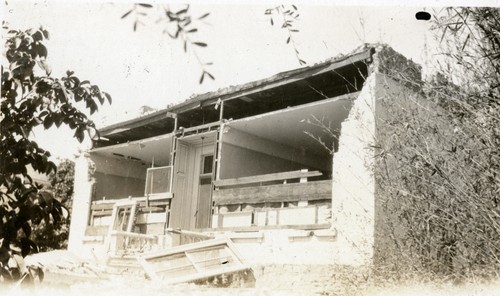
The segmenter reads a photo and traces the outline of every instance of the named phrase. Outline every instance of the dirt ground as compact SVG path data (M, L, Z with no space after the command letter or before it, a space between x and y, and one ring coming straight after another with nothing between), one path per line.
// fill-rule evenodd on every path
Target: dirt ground
M31 288L14 287L10 286L1 287L2 295L36 296L49 295L53 296L82 295L100 296L105 295L133 296L142 295L275 295L356 295L367 296L426 295L479 296L495 296L500 295L500 282L488 284L479 284L469 283L458 286L450 284L408 284L401 286L386 283L368 284L361 287L347 287L341 291L329 291L326 285L324 290L315 288L307 289L307 284L298 290L292 283L283 283L283 289L268 288L265 284L249 288L236 287L228 288L217 288L205 285L186 284L168 285L161 282L154 282L146 279L140 270L133 272L127 272L123 273L81 260L76 256L66 251L56 251L45 253L37 254L26 259L28 264L42 266L46 271L44 281ZM276 276L276 280L287 281L287 277Z

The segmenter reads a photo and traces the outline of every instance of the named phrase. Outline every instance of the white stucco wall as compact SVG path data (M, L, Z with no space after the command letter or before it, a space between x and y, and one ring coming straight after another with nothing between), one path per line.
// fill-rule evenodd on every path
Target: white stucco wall
M89 178L89 166L88 155L85 153L81 153L79 157L75 161L75 170L74 193L71 216L71 222L68 243L68 250L77 254L79 254L87 249L83 247L83 239L85 235L85 230L87 226L91 202L91 193L93 181Z
M341 264L354 265L370 264L373 256L374 228L374 199L375 187L373 171L374 160L375 128L374 114L375 98L375 91L377 80L377 74L372 74L367 80L359 96L355 101L348 117L342 124L341 133L339 140L339 149L333 158L332 185L332 216L333 220L332 227L338 233L336 241L337 263Z

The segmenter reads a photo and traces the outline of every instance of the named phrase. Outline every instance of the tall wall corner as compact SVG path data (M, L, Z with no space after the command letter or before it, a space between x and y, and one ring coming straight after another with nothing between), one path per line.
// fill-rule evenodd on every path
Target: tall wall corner
M83 249L83 240L85 235L85 231L88 223L89 214L91 203L91 196L93 184L93 179L90 174L92 167L92 163L87 153L81 153L75 161L75 171L74 192L71 215L71 220L68 244L68 250L74 253L80 254Z
M371 75L367 79L361 92L355 100L348 117L342 124L339 140L339 148L333 158L332 183L332 226L337 232L338 257L336 261L341 265L371 265L373 256L374 232L374 223L375 187L373 170L374 160L375 130L375 93L376 81L375 76Z

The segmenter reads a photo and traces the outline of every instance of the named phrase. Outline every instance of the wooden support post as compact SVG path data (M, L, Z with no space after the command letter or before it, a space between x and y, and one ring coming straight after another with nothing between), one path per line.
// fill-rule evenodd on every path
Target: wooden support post
M224 118L224 101L221 101L220 108L220 119L219 119L222 123L222 121Z
M218 133L217 146L217 152L215 156L216 162L217 160L217 165L215 169L216 169L215 180L219 180L220 178L221 159L222 147L222 139L224 131L224 127L225 127L224 123L221 123L220 126Z
M174 126L174 131L172 139L171 147L170 160L170 164L169 164L171 167L170 180L169 191L172 192L173 181L174 177L174 171L173 171L175 159L176 147L176 135L175 131L177 130L178 121L178 117L176 116L175 115Z

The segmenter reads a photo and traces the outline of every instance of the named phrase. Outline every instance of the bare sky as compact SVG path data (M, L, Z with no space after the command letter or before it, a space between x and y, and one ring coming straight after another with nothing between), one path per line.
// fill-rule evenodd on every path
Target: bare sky
M192 52L184 53L181 42L166 37L153 20L133 33L131 19L119 18L133 5L129 3L93 3L54 1L10 1L2 8L11 28L25 29L42 25L52 36L47 44L54 77L63 76L66 70L75 71L76 75L98 85L113 96L113 105L102 107L94 119L99 127L138 116L138 109L145 104L158 109L186 99L191 95L267 77L279 72L300 67L292 47L286 44L286 33L277 26L272 26L263 11L273 5L261 3L257 5L239 4L194 3L191 8L194 17L209 11L210 16L197 27L196 40L208 43L208 47L198 51L203 61L213 62L209 69L216 81L206 80L201 86L198 82L202 70ZM432 52L425 52L424 43L433 44L429 23L415 20L415 13L420 10L433 11L422 6L351 7L320 4L298 5L301 20L295 25L301 31L295 35L295 41L303 59L310 64L351 51L363 42L383 42L415 61L432 60ZM76 150L76 140L70 138L72 134L65 129L48 133L36 130L36 139L58 157L71 157Z

